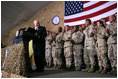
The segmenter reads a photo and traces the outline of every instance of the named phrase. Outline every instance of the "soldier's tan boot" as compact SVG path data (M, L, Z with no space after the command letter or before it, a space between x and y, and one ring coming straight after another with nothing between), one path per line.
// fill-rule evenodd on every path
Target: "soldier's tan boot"
M57 69L57 67L58 66L54 65L54 69Z
M91 66L91 68L87 71L90 72L94 72L94 70L95 70L93 66Z
M61 69L61 65L58 65L58 69Z
M117 70L116 69L113 73L115 76L117 74Z
M88 71L90 68L90 66L88 66L84 69L81 70L85 72Z
M71 68L68 64L66 67L66 70L70 70Z
M104 67L103 71L100 73L104 74L107 73L106 67Z
M113 74L117 74L117 68L113 68L115 69L113 72Z
M75 71L80 71L81 70L80 66L76 66L75 69Z
M113 74L115 72L115 68L113 67L111 71L107 73L109 74Z
M71 70L71 67L66 67L67 70Z
M51 63L47 66L50 68L51 68Z
M96 73L101 73L102 71L102 67L100 67L99 70L96 71Z

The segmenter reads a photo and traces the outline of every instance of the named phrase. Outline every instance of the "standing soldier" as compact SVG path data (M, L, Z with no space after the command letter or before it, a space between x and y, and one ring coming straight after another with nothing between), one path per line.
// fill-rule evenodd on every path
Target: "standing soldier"
M83 31L87 28L86 27L84 23L81 27L82 27L82 31Z
M57 63L58 67L56 68L61 68L62 64L61 53L62 55L62 46L63 48L62 43L63 36L62 27L59 27L58 31L58 35L56 37L56 47L57 59Z
M51 51L52 53L51 49L51 45L52 37L49 31L47 31L47 35L45 39L46 41L46 47L45 52L46 50L45 56L46 62L48 67L51 67L52 61L51 63L52 59L52 55Z
M84 59L85 63L87 66L88 67L84 70L82 71L94 72L95 60L95 54L96 56L95 49L95 40L94 35L92 29L93 31L93 26L91 24L91 20L90 19L86 19L85 23L86 27L85 31L84 29L85 39L85 44L86 52L84 52ZM89 62L90 62L90 63L89 64ZM91 67L90 68L90 66L91 66Z
M103 23L105 27L106 29L108 25L107 22L106 24L107 20L106 18L101 18L101 20ZM108 37L104 39L106 40L107 42ZM107 45L107 47L108 47L108 46Z
M52 47L52 53L53 63L56 70L57 67L57 59L56 46L56 39L55 41L56 37L56 33L53 32L52 35L52 45L51 43Z
M110 17L109 15L109 20L111 24L108 25L106 31L107 32L109 37L108 38L107 45L108 43L108 57L110 61L112 69L109 73L111 73L116 74L117 72L117 24L115 15L111 15Z
M74 30L74 27L71 27L71 31L73 34Z
M83 32L83 30L82 26L79 26L79 30L77 31Z
M101 20L104 24L105 28L107 27L107 22L106 24L107 20L106 18L101 18Z
M69 26L67 26L69 25L65 26L65 30L66 30L63 36L64 44L64 54L66 61L66 65L67 69L70 69L71 68L72 58L72 44L71 40L72 34L71 30L69 30Z
M62 38L62 52L61 56L62 62L62 67L65 68L66 62L64 54L64 42ZM62 31L63 35L65 33L65 29L63 29Z
M74 60L75 65L75 69L76 71L81 70L80 65L81 67L82 61L82 51L83 47L82 44L83 40L83 36L82 32L78 31L79 27L80 26L76 26L75 28L74 26L74 31L72 35L72 40L71 40L73 44L73 51L75 62Z
M92 22L93 27L96 27L96 23L94 22Z
M108 71L106 69L108 60L107 57L107 43L105 39L106 38L106 34L105 27L102 21L98 21L97 24L98 28L96 32L95 30L94 33L96 33L97 37L97 44L96 42L97 46L97 56L98 58L99 70L95 72L100 73L105 73Z

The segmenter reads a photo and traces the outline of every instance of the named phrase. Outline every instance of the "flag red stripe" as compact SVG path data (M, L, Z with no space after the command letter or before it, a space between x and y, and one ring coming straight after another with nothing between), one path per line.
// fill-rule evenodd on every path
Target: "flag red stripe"
M89 2L91 1L84 1L84 4Z
M117 8L117 3L115 4L101 10L91 14L79 17L71 19L65 20L64 21L65 23L77 21L90 18L93 17L94 17L107 12L116 8Z
M90 6L83 9L83 11L86 11L94 8L104 4L108 2L109 1L101 1L97 3Z

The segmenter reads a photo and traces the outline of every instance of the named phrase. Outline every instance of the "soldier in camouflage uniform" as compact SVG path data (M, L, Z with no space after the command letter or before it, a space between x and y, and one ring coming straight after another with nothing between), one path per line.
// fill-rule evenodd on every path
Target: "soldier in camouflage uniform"
M97 50L97 56L98 58L99 70L95 72L100 73L105 73L108 71L106 69L108 60L107 57L107 43L105 39L106 38L106 34L105 27L102 21L98 21L97 24L98 28L96 34L94 30L94 32L97 36L97 44L96 42L97 46L96 44L97 48L96 46Z
M107 25L106 21L107 23L107 19L105 18L101 18L101 21L104 23L105 29Z
M112 14L109 18L110 23L107 27L106 32L107 30L108 36L109 36L107 41L108 47L108 57L110 61L112 69L111 72L108 73L111 73L116 74L117 72L117 24L116 17L113 15Z
M66 60L65 61L64 50L64 42L62 38L62 51L61 55L62 63L62 67L65 68ZM65 29L63 29L62 31L63 35L65 33Z
M56 33L53 32L52 35L52 39L53 37L52 41L51 46L52 44L52 53L53 63L56 70L57 67L57 59L56 46L56 39L55 41L56 37Z
M62 55L62 48L63 46L62 45L63 41L62 43L63 35L62 28L60 26L58 30L58 35L56 37L56 47L57 59L57 63L58 67L56 68L61 68L62 64L61 53Z
M52 59L52 54L51 45L52 37L49 31L47 31L47 35L45 39L46 41L46 45L45 52L46 50L45 55L46 62L48 67L51 67L52 61L51 63Z
M94 70L95 64L95 54L96 56L95 47L95 41L94 34L92 30L93 30L93 26L91 24L91 20L90 19L86 19L85 23L86 27L86 28L83 33L84 33L85 37L85 43L86 53L84 50L84 61L87 66L87 68L81 71L83 71L94 72L95 68ZM89 62L90 62L90 63L89 64ZM90 68L90 66L91 66L91 67Z
M74 30L74 27L71 27L71 31L73 34Z
M83 36L84 36L82 32L78 31L79 27L80 26L76 26L75 28L74 26L74 33L72 35L73 51L74 56L75 62L74 60L75 66L75 70L77 71L82 69L80 67L82 63L82 51L83 47L82 44L83 40Z
M67 69L70 69L71 68L72 60L72 41L71 43L72 33L70 29L69 31L69 26L65 26L66 31L65 32L63 36L64 46L64 54L66 61L66 65Z

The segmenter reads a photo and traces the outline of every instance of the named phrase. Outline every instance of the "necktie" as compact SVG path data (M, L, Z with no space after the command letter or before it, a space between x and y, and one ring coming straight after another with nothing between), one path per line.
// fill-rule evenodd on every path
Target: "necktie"
M38 28L35 29L38 30Z

